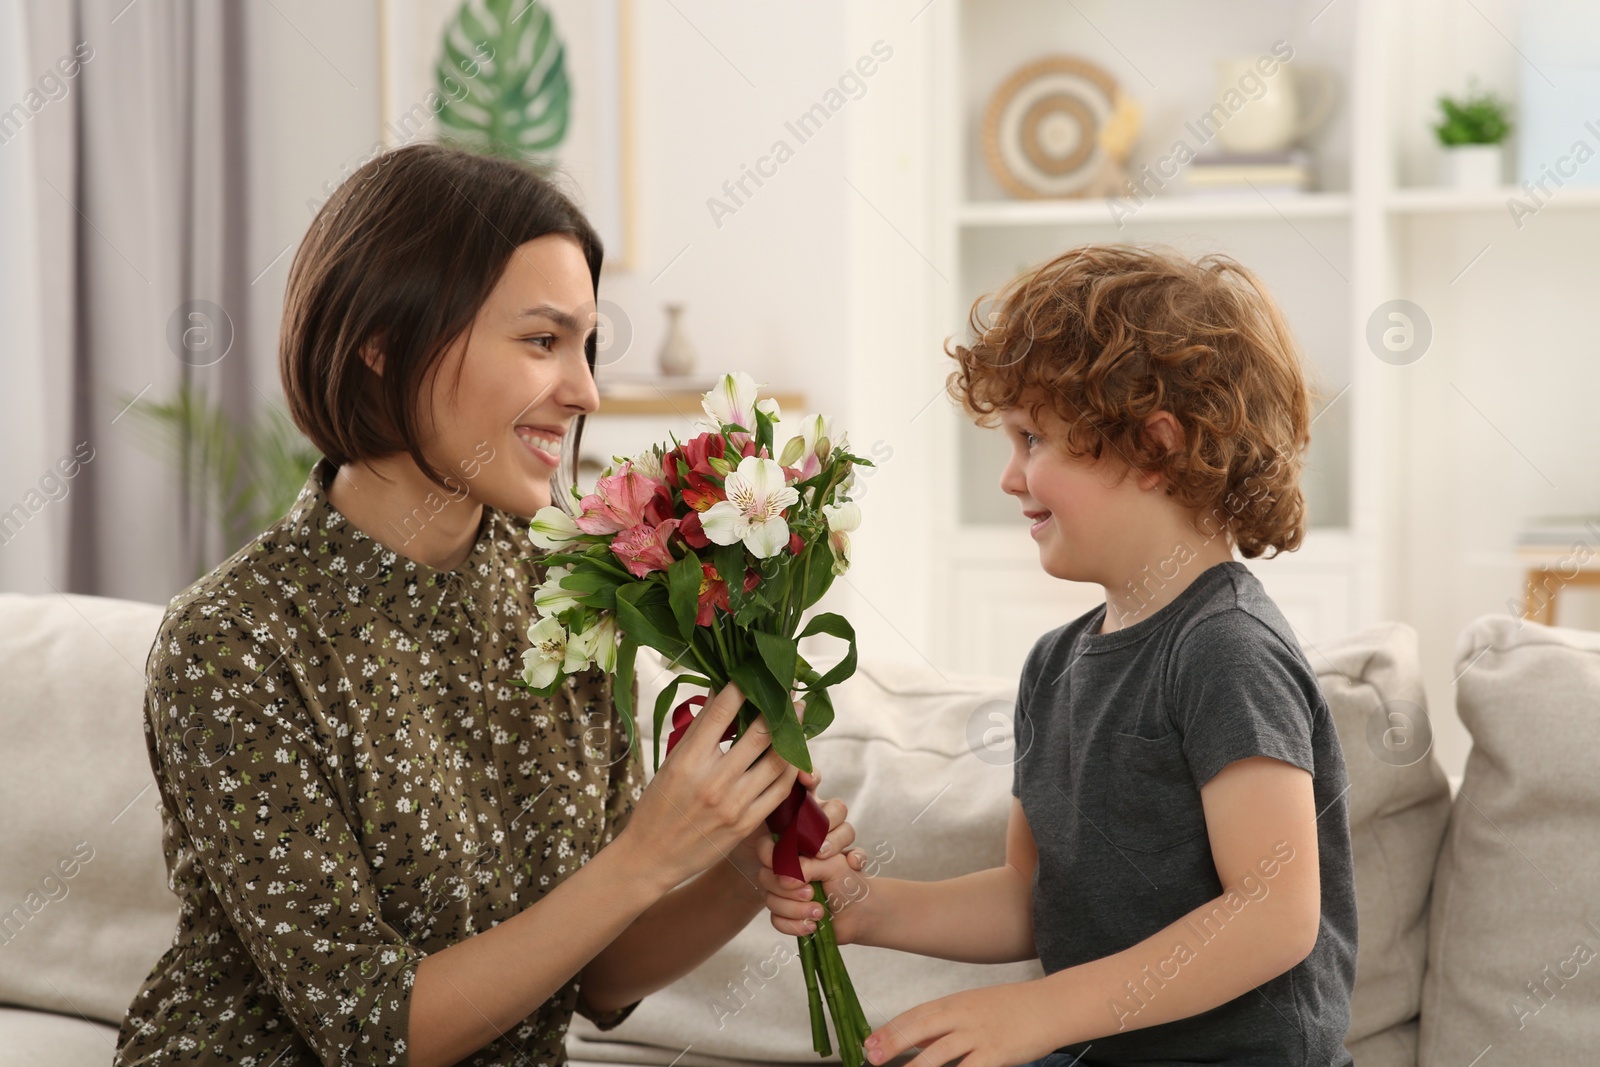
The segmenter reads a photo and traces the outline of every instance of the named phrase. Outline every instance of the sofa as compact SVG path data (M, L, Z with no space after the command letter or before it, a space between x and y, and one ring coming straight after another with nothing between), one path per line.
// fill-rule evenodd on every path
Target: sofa
M1333 711L1348 766L1359 928L1357 976L1346 1043L1359 1067L1464 1067L1472 1063L1588 1064L1600 1057L1600 698L1600 635L1493 615L1474 620L1457 641L1456 707L1475 742L1458 789L1452 787L1429 749L1415 632L1393 622L1305 648ZM143 671L163 607L94 597L0 594L0 736L8 772L0 777L5 862L0 867L0 1067L109 1063L121 1014L149 968L170 942L178 907L167 887L158 801L141 734ZM940 878L999 862L1010 795L1010 719L1015 679L946 674L926 665L867 661L835 691L837 722L812 745L826 793L846 798L873 872L908 878ZM793 946L761 916L699 969L645 1001L623 1025L603 1033L577 1017L567 1043L573 1063L715 1065L814 1062ZM848 945L843 951L871 1022L954 990L1038 975L1037 963L987 967L931 961ZM642 704L647 707L667 676L658 657L646 651L639 664Z

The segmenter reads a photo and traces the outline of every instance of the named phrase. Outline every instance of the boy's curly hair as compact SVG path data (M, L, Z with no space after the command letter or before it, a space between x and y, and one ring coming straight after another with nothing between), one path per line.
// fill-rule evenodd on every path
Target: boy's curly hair
M1297 549L1305 533L1306 507L1300 484L1303 451L1309 444L1310 396L1298 352L1281 312L1257 276L1227 255L1208 253L1193 262L1173 250L1090 244L1082 246L1020 276L994 297L992 314L981 314L987 299L976 301L969 316L974 342L944 349L960 366L948 376L947 390L980 425L994 426L1000 410L1025 407L1033 418L1046 406L1069 428L1061 445L1073 457L1100 459L1108 445L1127 467L1162 473L1169 494L1186 507L1202 509L1210 536L1226 531L1246 558ZM1144 420L1159 409L1171 412L1183 430L1182 446L1169 452L1144 429Z

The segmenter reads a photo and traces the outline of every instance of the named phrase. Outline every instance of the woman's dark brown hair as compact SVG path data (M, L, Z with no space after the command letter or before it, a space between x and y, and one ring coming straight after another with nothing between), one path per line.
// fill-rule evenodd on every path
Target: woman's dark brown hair
M516 247L550 233L570 235L581 248L597 290L604 250L597 233L570 198L525 163L433 143L415 143L376 156L351 175L319 210L290 267L279 347L280 373L291 417L302 432L336 466L405 450L429 479L448 490L445 477L421 455L419 409L427 376L456 339L468 331ZM574 464L584 422L580 415L564 457L563 470ZM381 375L370 368L361 351L369 345L383 355ZM590 373L594 372L595 344L592 334L586 346Z
M1018 277L995 299L994 321L983 321L981 299L971 310L972 344L946 347L959 366L946 382L950 392L980 424L992 424L1001 410L1049 408L1066 427L1066 440L1051 442L1075 457L1100 459L1108 447L1126 467L1162 473L1169 494L1186 507L1202 510L1209 537L1226 531L1246 559L1299 548L1305 531L1306 509L1300 482L1304 450L1310 443L1310 394L1300 355L1282 313L1258 276L1230 257L1213 253L1192 261L1173 250L1086 244ZM1145 429L1144 420L1159 409L1173 413L1184 432L1181 447L1168 451Z

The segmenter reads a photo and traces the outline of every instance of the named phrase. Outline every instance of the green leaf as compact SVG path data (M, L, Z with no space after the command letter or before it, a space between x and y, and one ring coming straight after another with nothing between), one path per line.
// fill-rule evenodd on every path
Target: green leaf
M811 772L812 766L804 736L787 693L787 688L777 682L764 664L749 660L735 664L730 670L730 675L747 699L759 709L772 731L772 745L786 761L803 770Z
M806 585L801 601L801 611L806 610L818 602L832 584L834 577L833 571L834 555L828 540L824 537L806 549L802 562L806 577Z
M755 630L752 635L764 663L776 681L787 690L792 687L796 672L798 653L796 642L790 638Z
M653 719L653 728L654 768L659 771L661 762L666 720L679 687L684 684L691 684L711 688L710 680L694 675L684 674L675 676L656 698Z
M687 641L692 640L694 635L698 605L699 589L703 574L700 561L692 550L686 550L685 557L675 561L668 569L667 575L670 608L677 621L679 634Z
M770 416L757 408L754 413L756 422L755 437L758 453L761 448L765 448L769 457L774 456L773 443L773 422Z
M620 641L612 687L613 703L622 719L628 734L630 753L637 742L637 737L634 710L634 675L639 644L626 632Z
M688 651L688 644L675 635L676 623L666 602L665 593L658 582L626 584L618 588L616 603L618 624L625 634L641 644L655 649L673 661L681 660Z
M571 88L565 65L564 47L548 9L536 0L465 0L444 32L436 72L436 87L443 101L437 113L442 135L485 153L525 159L558 146L565 138L569 126Z
M804 714L802 728L804 735L808 740L816 736L832 724L835 714L830 695L824 687L806 691L803 700Z
M847 641L847 652L840 662L820 677L814 685L819 688L826 688L847 679L854 673L857 663L857 653L855 635L852 625L842 616L830 612L818 614L812 618L797 636L797 640L815 634L823 633L838 637Z

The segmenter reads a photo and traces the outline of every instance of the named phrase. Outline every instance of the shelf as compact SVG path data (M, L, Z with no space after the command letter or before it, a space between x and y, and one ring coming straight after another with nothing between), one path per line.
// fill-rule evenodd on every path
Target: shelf
M1508 212L1508 202L1513 198L1533 210L1600 207L1600 186L1576 186L1569 184L1566 188L1554 189L1550 196L1538 195L1544 207L1521 187L1513 185L1491 189L1471 190L1425 187L1392 190L1388 195L1386 207L1391 214L1411 214L1465 213L1495 211Z
M1294 195L1221 195L1213 197L1170 196L1149 198L1141 205L1109 199L1064 199L969 201L957 206L957 220L963 227L990 227L1056 225L1116 225L1121 224L1289 218L1343 218L1351 212L1349 194L1314 192Z

